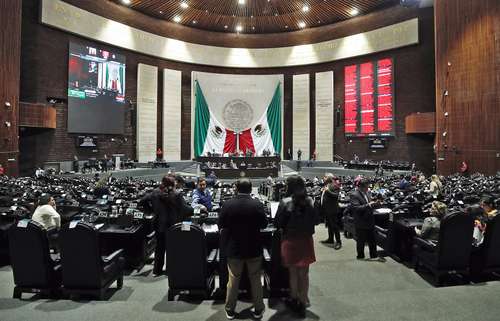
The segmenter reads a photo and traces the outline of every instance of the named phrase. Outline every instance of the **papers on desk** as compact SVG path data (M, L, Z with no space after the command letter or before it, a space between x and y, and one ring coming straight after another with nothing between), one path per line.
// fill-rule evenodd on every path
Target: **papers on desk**
M104 223L102 223L94 225L94 227L98 230L104 226Z
M279 202L270 202L271 210L271 218L273 218L274 219L276 215L279 205Z
M217 224L207 224L203 223L202 226L203 231L206 233L217 233L219 231L218 226Z

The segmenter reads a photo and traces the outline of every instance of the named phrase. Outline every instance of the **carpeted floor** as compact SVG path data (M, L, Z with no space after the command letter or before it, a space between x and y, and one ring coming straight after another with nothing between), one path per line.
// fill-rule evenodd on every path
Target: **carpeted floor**
M310 297L312 306L308 310L306 320L371 320L500 320L500 282L496 281L472 285L459 285L461 280L450 280L446 286L437 289L429 283L425 274L420 275L407 267L388 258L386 263L359 261L354 259L355 245L352 240L344 240L344 246L339 252L318 242L326 237L326 230L319 226L315 237L317 262L312 265L310 275ZM18 320L57 321L113 320L117 321L140 320L184 320L188 321L203 320L212 321L225 320L223 302L205 301L186 302L182 301L168 302L166 297L167 289L167 281L165 277L153 278L151 274L151 266L148 265L140 271L133 273L125 278L124 287L112 295L109 301L82 301L30 299L30 295L25 295L23 300L12 300L13 279L10 267L0 268L0 321ZM295 320L279 300L266 301L267 307L263 320ZM237 309L240 314L237 319L250 319L249 302L239 302Z

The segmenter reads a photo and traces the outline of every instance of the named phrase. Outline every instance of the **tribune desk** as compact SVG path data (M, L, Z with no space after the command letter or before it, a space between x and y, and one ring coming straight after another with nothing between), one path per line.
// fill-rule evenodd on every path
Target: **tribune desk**
M281 160L279 156L267 157L234 157L236 156L226 157L213 156L209 157L200 157L196 158L197 162L201 163L201 168L207 176L212 170L218 178L231 178L248 177L252 178L273 176L274 177L278 177L279 165ZM230 168L231 161L235 164L237 168ZM215 165L216 166L207 166L208 163ZM224 164L226 168L221 168Z

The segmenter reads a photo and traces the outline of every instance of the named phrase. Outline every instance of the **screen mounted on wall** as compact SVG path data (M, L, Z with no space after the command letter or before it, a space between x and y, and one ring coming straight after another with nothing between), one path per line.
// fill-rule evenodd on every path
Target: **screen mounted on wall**
M375 136L394 136L394 116L393 77L393 62L391 58L372 61L357 65L345 66L345 81L344 126L346 136L354 137Z
M75 43L70 43L69 54L68 81L68 132L75 133L114 134L124 134L125 89L125 71L126 67L125 56L91 46L87 46Z

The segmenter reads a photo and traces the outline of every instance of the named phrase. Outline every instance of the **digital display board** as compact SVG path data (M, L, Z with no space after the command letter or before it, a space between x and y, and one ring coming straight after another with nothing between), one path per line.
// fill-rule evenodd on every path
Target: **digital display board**
M350 137L381 136L394 136L394 110L393 87L393 64L392 59L388 58L375 61L368 62L358 65L346 66L344 70L345 78L344 124L345 135Z
M68 132L73 133L118 134L124 134L125 89L125 56L91 46L87 46L70 42L69 53L68 78Z

